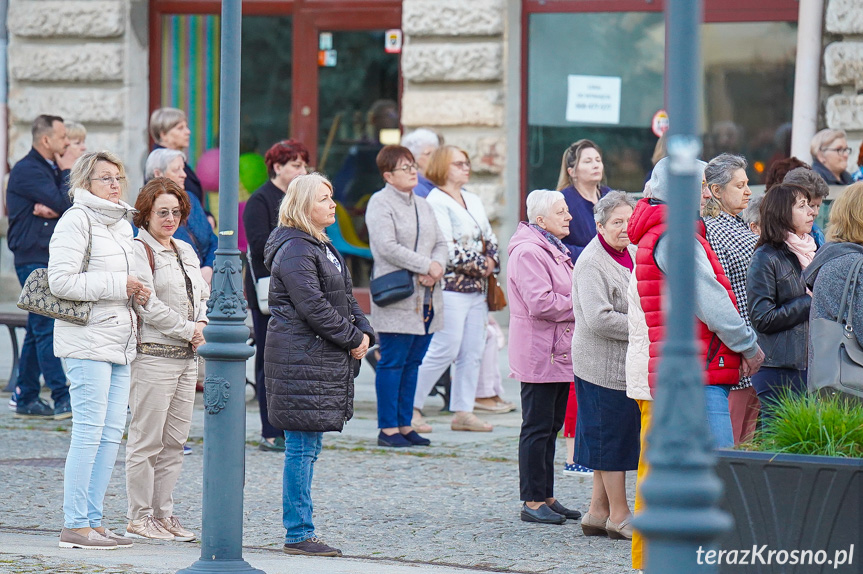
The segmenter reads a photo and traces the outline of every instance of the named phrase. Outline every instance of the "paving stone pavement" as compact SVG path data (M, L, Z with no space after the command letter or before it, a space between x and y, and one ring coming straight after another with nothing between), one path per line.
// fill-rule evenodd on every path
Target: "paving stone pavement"
M452 432L449 428L449 415L436 413L441 404L439 397L429 398L426 416L434 428L431 447L393 450L377 447L373 373L366 364L357 382L356 414L343 433L326 433L314 480L315 521L319 536L358 560L353 567L302 569L306 572L410 572L423 563L458 569L560 574L569 573L621 574L631 572L628 542L583 536L577 521L560 526L530 524L519 521L517 450L520 412L482 417L495 424L493 433ZM8 394L0 392L0 492L8 502L0 516L0 572L107 572L175 572L176 568L138 569L134 564L112 565L117 560L95 567L58 552L22 551L22 546L4 542L21 535L32 535L54 550L61 525L63 465L68 447L70 421L17 420L5 406ZM247 556L272 557L282 545L281 511L282 455L256 450L260 424L256 401L247 401L247 430L244 538ZM185 457L182 474L175 492L175 512L190 529L200 532L203 422L202 396L198 394L190 437L193 454ZM558 440L556 495L565 504L585 512L589 503L592 480L562 476L564 440ZM123 442L105 501L106 526L118 530L124 529L126 504ZM505 379L504 386L508 399L518 401L518 382ZM0 378L5 377L8 341L0 341ZM369 559L393 559L397 567L393 570L367 564ZM627 479L631 501L635 476L629 472ZM168 543L172 547L187 548L198 543ZM505 373L506 353L501 352L501 371Z

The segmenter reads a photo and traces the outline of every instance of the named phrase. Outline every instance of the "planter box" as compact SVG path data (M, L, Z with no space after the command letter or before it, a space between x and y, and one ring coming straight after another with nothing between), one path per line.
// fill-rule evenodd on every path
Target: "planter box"
M863 573L863 534L861 530L863 510L863 460L816 456L737 451L717 451L717 473L724 486L722 508L733 516L736 526L720 541L723 551L750 550L749 565L741 565L742 552L736 556L737 564L722 563L718 571L722 573L795 574L813 574L825 572ZM794 554L773 556L771 564L764 564L750 552L765 545L766 549L759 554L767 561L769 551L798 551L798 560L807 560L805 564L794 564ZM812 559L807 555L801 551L812 551ZM847 556L853 544L853 555ZM844 565L833 564L844 559ZM786 564L777 564L784 559Z

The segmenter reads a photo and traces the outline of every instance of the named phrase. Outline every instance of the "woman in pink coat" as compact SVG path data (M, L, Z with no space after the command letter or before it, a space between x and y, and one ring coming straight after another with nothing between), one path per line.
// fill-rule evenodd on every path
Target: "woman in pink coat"
M574 322L572 300L572 265L569 250L560 240L568 234L571 217L562 192L536 189L527 196L528 223L520 223L508 246L509 260L507 271L510 317L510 341L519 341L519 346L509 345L510 377L520 381L523 419L519 441L520 496L524 504L521 511L521 521L563 525L567 518L577 520L582 513L564 507L553 495L555 439L563 424L572 374L571 345Z

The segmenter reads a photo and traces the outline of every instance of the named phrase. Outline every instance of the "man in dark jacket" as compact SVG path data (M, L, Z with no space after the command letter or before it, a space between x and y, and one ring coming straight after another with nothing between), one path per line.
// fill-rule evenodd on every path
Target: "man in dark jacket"
M69 172L76 159L66 151L70 144L62 118L48 115L40 115L34 121L32 127L32 150L11 169L7 191L7 204L9 212L8 245L14 256L16 273L22 285L34 270L47 267L49 256L48 245L58 219L72 205L69 196ZM64 419L72 416L66 377L60 360L53 355L53 319L30 312L20 359L16 412L17 417L37 416ZM52 392L53 408L40 398L40 375L44 376L45 382Z

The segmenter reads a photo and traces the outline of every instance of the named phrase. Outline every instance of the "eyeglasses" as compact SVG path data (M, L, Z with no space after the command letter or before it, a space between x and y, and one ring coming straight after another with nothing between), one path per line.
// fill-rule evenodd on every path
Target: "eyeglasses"
M471 168L471 163L468 161L461 161L457 162L452 162L451 165L463 170L470 170Z
M393 174L394 173L400 171L404 171L405 173L409 173L414 172L418 170L418 164L414 163L410 163L412 164L407 164L401 167L395 168L391 170Z
M842 148L821 148L821 151L831 151L835 152L839 154L848 155L852 152L852 148L850 147L846 147Z
M158 217L156 218L162 219L166 219L171 215L175 220L179 220L181 218L182 214L181 210L177 209L171 210L166 209L162 209L153 213Z
M112 185L113 182L116 181L118 185L122 185L126 181L126 177L115 177L108 176L104 177L96 178L91 178L91 181L100 181L106 185Z

